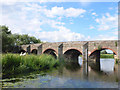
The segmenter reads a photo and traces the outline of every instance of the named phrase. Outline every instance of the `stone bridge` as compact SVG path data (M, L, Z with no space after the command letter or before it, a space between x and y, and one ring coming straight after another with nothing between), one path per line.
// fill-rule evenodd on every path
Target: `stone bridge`
M37 54L39 55L44 53L53 55L55 58L59 57L57 58L62 58L63 56L66 57L74 59L78 58L79 55L83 55L83 59L87 60L89 56L90 57L96 57L94 56L100 57L100 51L103 50L108 49L112 51L113 51L114 54L116 58L120 59L120 48L117 46L120 46L120 42L117 40L106 40L104 41L79 41L63 42L47 43L33 44L25 45L21 45L21 50L19 51L24 51L30 53L28 54L32 53Z

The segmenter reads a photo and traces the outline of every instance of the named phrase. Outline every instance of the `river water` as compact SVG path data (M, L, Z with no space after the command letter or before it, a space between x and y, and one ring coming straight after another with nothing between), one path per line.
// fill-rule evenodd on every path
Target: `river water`
M9 87L22 88L118 88L118 66L119 65L115 64L114 59L100 59L100 62L96 63L91 61L92 62L83 62L81 58L79 58L78 62L68 62L63 65L61 65L58 69L50 70L47 72L36 72L25 75L19 75L13 78L5 79L3 79L2 83L2 87L6 87L11 88Z

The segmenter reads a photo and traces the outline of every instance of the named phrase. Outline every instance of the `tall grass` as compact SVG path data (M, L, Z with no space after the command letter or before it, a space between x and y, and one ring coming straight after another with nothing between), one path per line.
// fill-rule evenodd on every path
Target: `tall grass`
M31 55L21 56L18 54L4 54L2 57L2 69L3 75L13 74L17 74L21 73L34 71L41 70L45 70L50 69L54 67L57 67L59 65L59 61L54 58L53 56L44 54L39 56L37 55Z
M102 54L101 53L100 58L114 58L114 55L112 54Z

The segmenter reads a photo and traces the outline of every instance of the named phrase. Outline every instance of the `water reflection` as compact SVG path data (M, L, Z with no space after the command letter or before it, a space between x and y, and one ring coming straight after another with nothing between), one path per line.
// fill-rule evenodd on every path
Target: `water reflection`
M101 70L100 62L89 62L89 66L92 67L90 68L96 71L100 72Z
M117 88L118 86L118 64L117 66L114 62L114 59L100 59L100 62L95 62L89 61L91 62L83 61L81 57L80 56L78 62L74 62L72 61L66 62L59 67L59 68L52 71L47 72L42 75L43 74L38 74L38 75L33 73L32 75L29 75L30 78L23 79L21 80L22 82L4 82L5 85L5 83L9 84L11 83L15 84L12 86L17 87L26 87L33 88L31 87L42 88L108 88L112 87L113 88Z
M115 64L114 59L100 59L101 70L105 72L113 72L114 70L114 66Z
M77 71L82 67L80 66L79 66L78 62L70 61L72 62L67 62L65 63L65 67L68 71L69 70L73 72Z
M82 57L79 56L78 59L78 64L81 66L83 62Z
M103 71L103 72L113 72L115 70L115 60L114 59L106 59L106 58L104 59L102 57L99 62L95 62L95 60L89 62L85 62L82 60L82 57L78 57L78 63L79 65L82 66L82 65L87 65L88 64L93 69L98 71ZM84 62L84 63L83 63Z

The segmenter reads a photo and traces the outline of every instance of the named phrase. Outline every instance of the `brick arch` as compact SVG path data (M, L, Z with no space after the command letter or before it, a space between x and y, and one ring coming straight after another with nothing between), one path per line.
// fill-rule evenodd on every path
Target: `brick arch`
M56 54L58 54L56 50L52 48L48 48L46 49L41 53L43 53L47 50L51 49L51 50L55 51Z
M108 49L112 51L117 55L117 52L114 52L116 51L110 48L104 47L101 49Z
M32 48L31 53L36 54L37 54L38 50L37 49L33 49Z
M70 48L66 50L62 53L65 54L65 52L66 52L73 49L73 50L77 50L78 51L82 54L83 53L79 50L75 48Z
M55 57L54 58L57 58L58 55L57 54L56 50L52 49L52 48L48 48L44 50L42 53L49 54ZM51 50L50 52L49 50ZM48 50L48 51L47 50ZM52 52L51 52L52 51Z
M102 47L102 49L100 50L107 49L108 49L112 51L117 55L117 52L116 54L115 50L112 49L107 47ZM89 56L93 53L99 49L97 48L93 50L88 56Z
M82 54L80 50L73 48L75 49L71 48L69 49L67 49L63 54L64 58L67 60L73 60L78 61L79 54L80 56Z
M31 45L30 48L31 49L30 52L33 52L31 51L35 49L38 50L38 46L35 46Z

